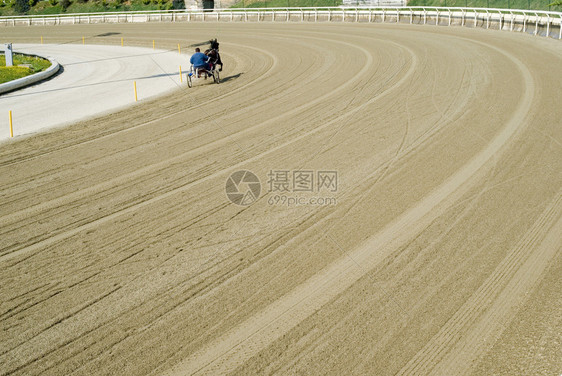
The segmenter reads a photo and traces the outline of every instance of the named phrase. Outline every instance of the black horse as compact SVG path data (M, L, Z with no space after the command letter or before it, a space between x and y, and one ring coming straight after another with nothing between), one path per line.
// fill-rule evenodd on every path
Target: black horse
M209 49L205 51L205 54L210 57L209 62L210 63L212 67L220 66L219 71L222 71L223 65L219 52L219 44L216 39L214 39L209 41L210 45Z

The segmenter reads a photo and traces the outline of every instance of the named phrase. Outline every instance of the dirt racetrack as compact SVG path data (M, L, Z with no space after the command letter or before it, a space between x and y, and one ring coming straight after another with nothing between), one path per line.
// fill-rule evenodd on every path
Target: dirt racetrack
M41 34L48 43L80 43L83 34L93 43L118 44L122 36L130 45L149 46L154 38L161 48L187 47L218 36L225 65L220 86L200 80L196 87L104 117L0 145L0 261L0 375L302 374L451 375L455 374L558 375L562 372L562 112L562 43L515 33L429 26L333 24L204 24L149 24L3 28L2 38L15 42L36 42ZM280 192L268 191L282 180L276 173L301 171L337 171L337 186L318 192L283 192L288 198L320 196L337 199L334 205L288 205L278 201ZM230 204L224 191L228 176L238 170L251 170L261 181L261 197L249 206Z

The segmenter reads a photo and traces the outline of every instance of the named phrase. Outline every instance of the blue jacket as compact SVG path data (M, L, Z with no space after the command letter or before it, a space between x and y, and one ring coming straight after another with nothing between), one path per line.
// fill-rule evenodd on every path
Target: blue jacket
M196 53L192 55L190 59L190 63L195 67L205 67L207 66L207 62L209 59L209 57L203 53L199 52L196 52Z

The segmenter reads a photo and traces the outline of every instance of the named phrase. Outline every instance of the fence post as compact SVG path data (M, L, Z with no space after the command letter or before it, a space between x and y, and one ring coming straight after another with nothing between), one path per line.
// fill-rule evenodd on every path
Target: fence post
M538 33L538 15L539 14L535 13L535 28L534 35L536 36Z

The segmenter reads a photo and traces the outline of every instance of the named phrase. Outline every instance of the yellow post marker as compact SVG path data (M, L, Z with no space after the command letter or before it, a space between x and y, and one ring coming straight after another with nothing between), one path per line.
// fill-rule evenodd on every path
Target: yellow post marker
M135 103L138 99L137 98L137 90L136 81L134 81L134 89Z
M9 114L9 118L10 134L11 139L13 136L13 131L12 116L12 112L10 109Z
M43 36L41 36L41 44L43 44Z
M153 39L153 49L155 49L155 42Z
M124 44L124 40L122 36L121 41L121 45L123 48Z
M178 45L178 51L180 55L181 53L181 48L179 43Z
M179 67L180 81L181 84L183 81L182 75L181 64Z
M83 35L82 40L84 46L85 43L85 38Z

